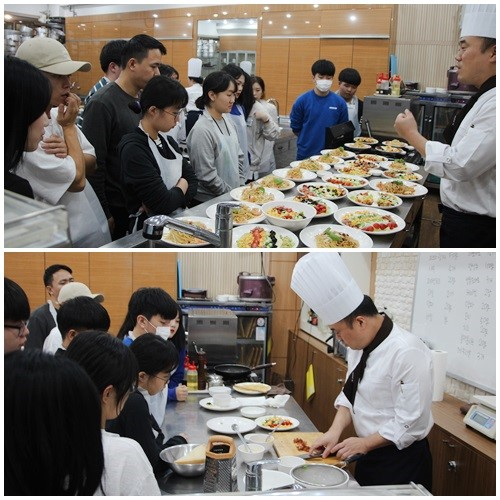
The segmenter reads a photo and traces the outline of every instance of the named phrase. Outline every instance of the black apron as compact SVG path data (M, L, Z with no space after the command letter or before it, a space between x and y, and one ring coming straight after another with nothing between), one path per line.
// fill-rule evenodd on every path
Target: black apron
M373 450L362 456L356 463L355 478L361 486L410 484L408 483L412 482L423 485L428 491L431 491L432 485L432 458L427 438L422 439L424 440L414 442L411 446L399 451L395 445L391 445Z

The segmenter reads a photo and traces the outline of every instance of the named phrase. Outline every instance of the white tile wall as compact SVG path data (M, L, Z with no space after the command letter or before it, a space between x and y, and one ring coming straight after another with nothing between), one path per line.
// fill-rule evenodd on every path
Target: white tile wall
M413 299L415 288L418 265L418 253L400 253L378 252L377 260L374 301L379 309L385 309L391 318L403 328L411 331ZM488 393L452 378L447 377L445 391L463 401L469 401L472 395L478 394L483 395Z

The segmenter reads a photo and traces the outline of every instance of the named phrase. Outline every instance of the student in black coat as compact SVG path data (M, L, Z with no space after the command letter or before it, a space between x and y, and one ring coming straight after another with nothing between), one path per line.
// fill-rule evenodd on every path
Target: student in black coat
M178 209L186 208L197 192L197 180L194 170L187 159L183 157L178 145L173 138L165 134L174 127L189 99L185 88L177 81L162 75L152 78L145 87L139 102L134 102L130 109L143 114L139 125L132 133L125 135L118 146L121 162L121 176L125 188L127 209L131 218L129 232L140 230L145 219L153 215L170 215Z

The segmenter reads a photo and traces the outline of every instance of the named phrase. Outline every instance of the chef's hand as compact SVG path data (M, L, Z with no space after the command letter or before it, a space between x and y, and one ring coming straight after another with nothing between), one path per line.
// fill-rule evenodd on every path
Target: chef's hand
M364 438L355 437L351 437L346 439L338 444L332 448L331 452L336 454L337 457L343 460L353 455L358 454L365 454L370 450L366 441Z
M62 128L67 127L75 125L77 116L78 116L81 99L77 95L73 93L69 93L66 101L66 105L63 104L59 105L58 110L57 121Z
M329 455L333 453L332 450L338 442L338 438L330 432L326 432L312 443L310 447L309 453L312 455L320 455L324 458L328 457Z
M414 132L418 132L418 126L413 114L407 109L402 113L398 114L395 121L394 127L399 136L404 138L408 140L409 136L411 136Z
M57 135L53 135L43 140L40 144L41 148L48 154L52 154L59 158L63 159L67 157L68 151L66 143L64 137Z
M185 401L187 398L188 394L188 390L187 386L180 384L175 388L175 389L177 401Z

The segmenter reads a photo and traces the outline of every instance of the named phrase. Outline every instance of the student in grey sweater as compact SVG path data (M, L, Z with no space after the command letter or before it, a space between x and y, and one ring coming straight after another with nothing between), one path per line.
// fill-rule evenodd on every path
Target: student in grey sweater
M187 145L190 160L199 182L196 202L204 202L228 192L237 187L244 184L245 180L243 173L243 153L240 148L236 131L230 119L225 115L229 113L235 100L236 83L233 77L226 73L218 71L208 75L203 84L203 95L196 100L196 104L199 109L204 109L203 113L193 127L187 138Z

